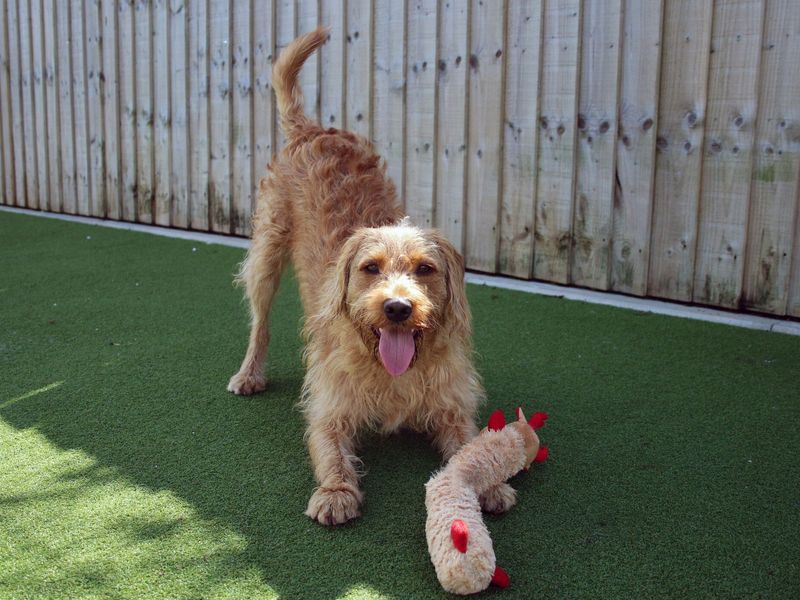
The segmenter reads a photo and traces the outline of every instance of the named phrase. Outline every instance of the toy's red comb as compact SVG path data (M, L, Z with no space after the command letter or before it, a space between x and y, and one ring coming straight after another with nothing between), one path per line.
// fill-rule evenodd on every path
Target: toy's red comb
M459 519L457 519L452 522L450 535L454 546L460 553L466 553L467 550L469 533L468 527L465 522Z
M501 430L506 426L506 422L504 414L500 409L493 411L490 416L488 422L488 429L493 431L497 431Z
M542 427L548 418L548 414L543 412L537 412L532 416L528 422L530 426L534 429L538 429Z
M510 583L510 579L507 573L497 564L494 573L491 580L491 583L496 586L502 588L507 588Z
M534 462L540 463L545 461L549 457L549 452L548 447L541 446L538 451L535 458L534 457Z

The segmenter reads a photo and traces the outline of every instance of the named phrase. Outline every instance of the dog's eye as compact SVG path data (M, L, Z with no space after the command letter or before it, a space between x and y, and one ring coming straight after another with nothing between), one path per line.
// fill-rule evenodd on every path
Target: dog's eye
M434 270L432 266L427 264L420 264L417 268L416 274L419 275L425 275L433 273Z
M378 274L381 272L377 263L371 262L373 263L369 263L362 267L362 270L367 273L372 274Z

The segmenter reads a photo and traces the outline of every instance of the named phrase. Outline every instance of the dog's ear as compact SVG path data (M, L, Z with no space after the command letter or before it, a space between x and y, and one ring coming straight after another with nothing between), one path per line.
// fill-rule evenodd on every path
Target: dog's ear
M321 316L325 319L332 319L347 312L347 294L352 264L365 237L365 231L359 230L354 233L344 242L335 266L334 275L327 281L325 297L326 302L321 311Z
M439 250L445 265L445 278L447 293L448 306L445 312L445 319L454 326L461 329L464 334L469 334L471 317L466 296L465 277L465 262L462 256L454 246L439 232L432 229L429 234Z

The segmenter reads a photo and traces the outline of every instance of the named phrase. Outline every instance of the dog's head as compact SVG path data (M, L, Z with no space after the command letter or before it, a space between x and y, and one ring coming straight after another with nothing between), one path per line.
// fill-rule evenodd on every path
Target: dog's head
M452 341L462 343L469 333L470 317L465 294L463 259L450 242L435 230L423 230L403 222L399 225L358 229L343 245L322 311L330 318L347 318L366 346L391 375L399 376L411 367L424 346L443 334L459 338Z

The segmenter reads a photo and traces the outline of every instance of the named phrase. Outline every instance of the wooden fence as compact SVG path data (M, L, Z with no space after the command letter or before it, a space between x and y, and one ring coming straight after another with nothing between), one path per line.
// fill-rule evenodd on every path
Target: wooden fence
M0 198L8 205L247 236L257 180L283 141L276 124L269 71L275 56L297 34L323 23L332 26L332 39L302 72L307 111L327 125L350 128L371 138L386 159L410 214L420 225L440 227L464 252L471 269L605 290L800 317L800 246L797 242L800 159L800 2L793 0L251 0L0 0Z

